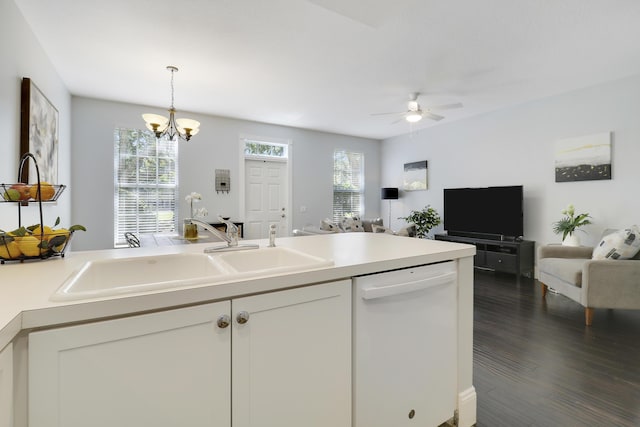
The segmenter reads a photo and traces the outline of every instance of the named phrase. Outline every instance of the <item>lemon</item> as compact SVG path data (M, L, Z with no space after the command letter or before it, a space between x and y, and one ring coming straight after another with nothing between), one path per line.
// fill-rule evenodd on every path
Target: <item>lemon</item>
M18 244L15 240L10 242L9 242L4 239L0 239L0 257L6 259L13 259L17 258L22 254L19 248Z
M8 232L6 233L7 235L12 237L13 238L15 242L17 242L21 240L23 236L16 234L15 231L13 232Z
M47 182L40 182L40 192L41 200L45 201L52 199L55 193L55 190L53 186ZM30 186L29 193L31 198L37 200L38 192L38 185L37 184Z
M44 240L49 240L50 236L53 232L53 230L48 226L41 227L40 225L39 225L34 228L32 232L35 237L39 239L43 238L42 237L42 230L44 230Z
M19 248L22 253L26 256L36 257L37 256L41 256L41 249L39 246L41 242L39 239L33 236L23 236L17 243ZM42 250L42 254L46 253L46 250Z

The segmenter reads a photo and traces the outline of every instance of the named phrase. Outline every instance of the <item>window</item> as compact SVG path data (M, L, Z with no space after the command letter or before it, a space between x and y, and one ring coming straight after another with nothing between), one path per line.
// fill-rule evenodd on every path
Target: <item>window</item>
M115 129L114 134L115 151L114 174L115 189L114 194L114 247L126 246L124 234L130 231L138 236L147 233L172 232L176 231L178 186L178 156L177 143L166 138L157 139L151 131L132 129Z
M334 155L333 205L333 220L338 223L345 216L357 215L362 216L364 212L364 153L359 153L349 152L342 150L335 150Z
M258 140L244 139L244 150L245 158L269 158L270 160L285 159L288 157L288 145L286 144Z

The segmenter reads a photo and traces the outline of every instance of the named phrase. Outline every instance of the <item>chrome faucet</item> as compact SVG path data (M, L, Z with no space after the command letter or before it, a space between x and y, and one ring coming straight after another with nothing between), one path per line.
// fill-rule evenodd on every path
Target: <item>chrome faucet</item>
M270 225L269 236L269 247L275 247L276 229L276 224L272 224Z
M219 216L218 217L219 221L223 222L226 226L226 233L223 233L206 222L192 218L185 219L185 222L187 222L198 225L210 232L215 236L221 239L227 243L227 245L222 247L213 247L207 248L203 251L206 253L229 250L256 249L260 246L256 244L248 244L238 245L238 239L239 231L237 226L231 222Z
M197 219L189 218L184 221L188 221L189 223L196 224L200 226L210 232L215 236L227 242L227 245L230 247L238 245L238 228L233 223L229 223L221 218L218 219L222 220L227 226L227 230L226 234L224 234L214 227L207 223ZM233 229L229 228L229 224L233 225Z
M238 242L239 230L237 226L231 221L227 220L220 216L218 216L218 220L226 225L226 235L229 239L227 241L229 246L238 246Z

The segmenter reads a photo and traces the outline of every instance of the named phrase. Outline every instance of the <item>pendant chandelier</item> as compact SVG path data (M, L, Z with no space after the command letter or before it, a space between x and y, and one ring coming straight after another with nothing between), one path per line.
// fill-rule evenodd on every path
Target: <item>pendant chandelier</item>
M171 72L171 105L169 109L169 118L156 114L143 114L142 116L146 123L147 128L155 133L156 137L160 138L166 135L171 140L175 140L176 135L180 140L189 141L193 135L196 135L199 131L200 122L190 119L183 118L175 119L174 96L174 73L178 71L178 68L174 66L166 66L167 70Z

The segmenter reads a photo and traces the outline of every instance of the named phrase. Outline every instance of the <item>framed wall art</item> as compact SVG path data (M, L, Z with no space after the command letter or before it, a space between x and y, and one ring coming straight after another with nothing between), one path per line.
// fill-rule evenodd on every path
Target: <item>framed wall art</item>
M21 120L20 147L21 155L28 152L34 156L38 165L41 181L45 181L51 184L58 184L58 111L55 107L32 81L28 78L23 78L21 89ZM37 179L35 166L26 163L21 178L24 182L35 183Z
M555 182L565 182L595 180L611 180L611 132L605 132L585 136L561 139L557 141L556 145L555 160Z
M428 186L427 178L428 164L426 160L425 161L421 161L404 164L403 190L408 191L412 191L427 190Z

